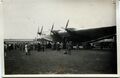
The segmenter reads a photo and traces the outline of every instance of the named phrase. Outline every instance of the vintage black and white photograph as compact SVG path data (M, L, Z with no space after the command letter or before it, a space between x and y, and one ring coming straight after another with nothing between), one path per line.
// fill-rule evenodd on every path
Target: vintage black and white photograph
M22 75L33 74L31 75L38 74L36 75L45 74L117 74L117 41L116 35L117 37L116 30L117 26L116 25L116 0L4 0L4 6L3 4L4 12L4 67L4 74L7 75L15 75L19 74Z

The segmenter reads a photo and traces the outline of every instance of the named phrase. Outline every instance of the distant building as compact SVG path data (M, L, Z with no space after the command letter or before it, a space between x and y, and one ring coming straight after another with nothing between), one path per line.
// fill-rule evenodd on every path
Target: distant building
M35 42L37 40L33 39L4 39L4 42L11 43L18 43L31 42Z

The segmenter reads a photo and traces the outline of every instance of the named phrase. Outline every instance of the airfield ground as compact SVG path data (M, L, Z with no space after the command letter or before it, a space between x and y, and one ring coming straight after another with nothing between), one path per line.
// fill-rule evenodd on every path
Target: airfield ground
M13 51L7 52L7 55L5 57L5 73L6 75L13 74L115 74L117 73L116 66L117 68L116 61L117 61L115 56L115 52L113 52L109 50L72 50L72 51L71 55L65 54L64 55L64 50L59 51L49 50L45 50L45 52L43 52L31 51L31 55L25 55L25 53L24 51L20 51L16 50L17 51Z

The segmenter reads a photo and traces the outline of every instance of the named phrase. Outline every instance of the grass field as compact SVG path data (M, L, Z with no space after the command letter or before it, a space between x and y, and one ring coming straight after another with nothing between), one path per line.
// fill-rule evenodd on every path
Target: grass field
M7 52L7 55L5 57L5 74L113 74L117 73L116 57L115 52L114 52L107 50L73 50L71 54L72 55L64 54L64 50L59 51L49 50L45 50L45 52L43 52L31 51L31 55L25 55L25 52L16 50L17 51L13 51Z

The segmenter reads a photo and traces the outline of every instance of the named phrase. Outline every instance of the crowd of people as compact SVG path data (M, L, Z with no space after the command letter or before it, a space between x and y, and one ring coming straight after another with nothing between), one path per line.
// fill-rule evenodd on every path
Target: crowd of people
M54 42L46 41L48 42L43 42L37 41L39 42L4 42L4 46L5 56L7 51L8 52L9 52L13 50L17 50L25 52L26 55L30 55L31 54L30 51L33 51L31 50L36 51L41 52L39 51L43 52L47 49L55 50L60 51L62 49L64 49L65 53L64 51L64 54L68 54L71 55L71 50L74 49L78 49L82 48L86 49L90 49L94 48L94 44L93 46L90 44L86 44L82 46L81 46L78 44L74 46L75 45L71 42L73 41L59 42ZM104 45L99 45L101 50L102 48L103 50Z
M47 49L55 50L60 51L61 49L65 49L65 53L63 54L71 54L72 44L72 42L70 41L65 43L61 42L38 42L34 43L28 42L18 42L20 43L14 42L10 43L4 42L4 50L5 52L9 52L13 50L15 50L24 51L26 55L30 55L31 53L29 52L33 50L34 51L38 51L38 52L42 51L43 52Z

